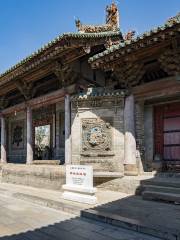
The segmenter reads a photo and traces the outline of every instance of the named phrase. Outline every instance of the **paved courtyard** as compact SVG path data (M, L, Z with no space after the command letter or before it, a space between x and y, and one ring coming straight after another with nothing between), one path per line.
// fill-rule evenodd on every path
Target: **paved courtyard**
M123 240L159 240L156 238L130 231L102 223L74 216L74 215L66 213L52 209L40 206L7 196L0 195L0 240L22 240L30 240L50 240L54 239L71 240L99 239L100 240L118 239Z

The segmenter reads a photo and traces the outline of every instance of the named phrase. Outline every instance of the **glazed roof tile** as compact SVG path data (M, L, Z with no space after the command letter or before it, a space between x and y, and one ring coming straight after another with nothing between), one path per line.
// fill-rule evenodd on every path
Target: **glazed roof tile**
M180 24L180 13L178 13L175 17L171 18L163 25L156 28L154 28L149 31L145 32L141 35L140 35L135 38L134 39L121 42L119 44L115 45L112 46L103 52L100 53L93 56L94 57L89 58L89 62L92 63L99 59L108 55L116 51L124 48L127 46L140 41L141 40L143 40L156 34L164 31L168 29L170 29L175 26L175 25Z

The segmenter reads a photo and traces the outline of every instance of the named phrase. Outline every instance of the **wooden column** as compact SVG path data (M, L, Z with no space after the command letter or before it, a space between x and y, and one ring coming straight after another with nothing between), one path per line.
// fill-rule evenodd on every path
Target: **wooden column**
M5 119L3 115L1 117L1 163L7 163L7 159L6 144L6 128Z
M135 106L134 101L134 97L135 96L131 95L127 97L126 97L125 101L124 116L124 121L125 139L124 158L124 167L125 175L137 175L136 153L136 149L135 130L135 112L134 108Z
M28 164L32 164L33 160L33 151L32 136L32 109L29 107L27 107L27 152L26 163Z
M71 110L70 101L70 97L67 93L67 95L65 95L65 164L71 164Z

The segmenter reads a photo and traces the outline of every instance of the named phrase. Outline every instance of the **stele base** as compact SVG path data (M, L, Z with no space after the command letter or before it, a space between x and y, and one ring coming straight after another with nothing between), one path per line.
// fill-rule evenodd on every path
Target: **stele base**
M79 188L72 186L64 185L62 186L65 191L64 190L62 197L64 198L62 199L73 201L87 204L91 204L93 205L97 203L97 199L95 195L96 189L97 188Z

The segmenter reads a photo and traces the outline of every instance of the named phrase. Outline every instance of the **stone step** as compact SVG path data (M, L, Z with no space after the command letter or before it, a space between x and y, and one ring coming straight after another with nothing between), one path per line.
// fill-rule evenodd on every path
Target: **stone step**
M163 186L149 185L143 185L143 187L144 191L148 191L152 192L150 191L157 192L162 192L167 193L180 194L180 188L174 187Z
M159 172L161 173L157 173L156 176L156 177L165 178L180 178L180 173L178 172Z
M141 183L141 185L147 185L160 186L169 187L180 188L180 181L179 179L165 178L160 178L158 179L159 178L152 180L150 179L146 180L142 180Z
M46 198L33 195L31 195L23 193L16 193L18 192L12 193L7 191L3 191L3 190L4 189L0 190L0 197L1 195L3 196L5 195L13 197L13 198L22 200L30 202L34 204L35 204L51 208L58 210L60 210L69 213L77 215L80 215L80 213L82 209L82 207L72 204L68 201L69 202L63 201L58 201L51 199Z
M85 218L95 220L101 222L110 224L114 226L123 228L135 231L141 233L147 234L166 240L180 240L180 228L179 230L172 228L165 228L161 226L157 225L148 225L144 223L144 222L137 219L135 219L123 217L119 215L109 213L104 211L98 210L89 209L87 210L82 210L81 212L81 216Z
M150 191L144 191L142 194L143 199L148 200L156 200L163 201L167 202L176 203L180 204L180 194L162 192Z

